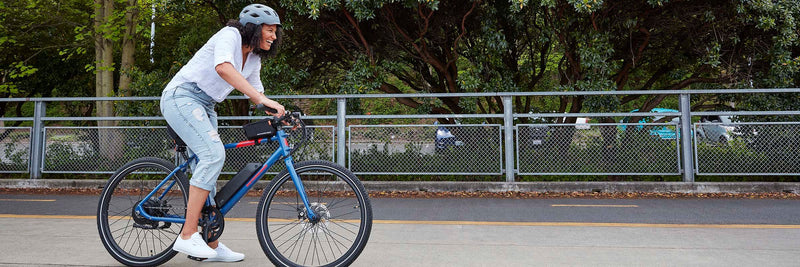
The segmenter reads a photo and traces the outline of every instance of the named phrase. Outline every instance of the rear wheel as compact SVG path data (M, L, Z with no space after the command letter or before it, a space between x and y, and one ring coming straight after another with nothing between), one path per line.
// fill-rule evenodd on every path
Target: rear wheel
M180 218L185 215L188 192L188 180L183 172L178 172L161 188L150 199L144 199L161 180L177 167L172 163L160 158L140 158L128 163L116 171L109 180L102 193L98 207L97 224L102 243L110 254L120 263L130 266L147 266L160 265L174 257L178 253L172 250L172 245L181 231L183 224L154 221L148 219L140 215L134 210L138 203L143 203L144 210L152 216Z
M302 181L312 210L319 218L309 219L304 204L296 190L289 173L285 170L277 175L265 190L258 207L256 221L257 234L262 248L272 263L278 266L347 266L355 260L364 248L369 238L372 222L372 212L368 196L362 184L349 170L328 161L308 161L297 163L295 168Z

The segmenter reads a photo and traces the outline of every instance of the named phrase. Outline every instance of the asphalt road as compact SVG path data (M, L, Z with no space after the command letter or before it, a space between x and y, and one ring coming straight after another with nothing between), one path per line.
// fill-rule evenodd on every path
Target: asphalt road
M354 265L359 266L756 266L800 266L800 200L744 199L493 199L472 198L419 199L373 198L374 225L369 244ZM0 240L0 266L96 265L100 266L117 265L104 249L99 241L94 218L98 197L66 195L9 195L0 195ZM222 239L228 246L245 253L248 258L235 266L264 266L269 264L255 238L254 216L258 198L246 198L225 217L230 219ZM170 266L193 266L197 264L179 255L165 265Z
M573 199L569 198L541 199L452 198L411 199L407 198L371 198L375 220L434 221L534 222L630 223L661 224L767 224L800 225L800 200L760 199ZM0 195L0 214L65 215L95 216L99 197L82 195ZM226 215L226 218L254 218L258 201L258 197L246 197Z

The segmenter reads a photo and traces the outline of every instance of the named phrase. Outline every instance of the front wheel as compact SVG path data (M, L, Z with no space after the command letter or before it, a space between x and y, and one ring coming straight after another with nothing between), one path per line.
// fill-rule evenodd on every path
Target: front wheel
M145 199L157 184L176 168L171 162L158 158L141 158L128 163L116 171L109 180L102 192L97 211L97 225L101 240L108 252L119 262L129 266L149 266L160 265L174 257L176 252L172 250L172 246L182 228L182 224L150 220L137 213L134 209L139 203L143 203L143 208L148 214L158 217L170 217L179 218L185 215L188 192L188 181L184 173L179 171L161 188L151 198Z
M372 222L372 212L367 193L360 181L348 170L339 165L325 161L306 161L295 164L295 169L303 183L312 210L319 218L313 221L308 218L306 209L287 170L278 174L264 191L257 210L256 227L259 241L267 257L277 266L347 266L355 260L364 248L369 238Z

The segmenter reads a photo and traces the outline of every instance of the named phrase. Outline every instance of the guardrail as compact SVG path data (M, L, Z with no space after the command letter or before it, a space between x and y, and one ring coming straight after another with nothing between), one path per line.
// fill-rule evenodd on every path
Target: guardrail
M315 158L333 160L359 174L505 175L506 182L514 182L517 175L681 175L684 182L694 182L694 175L800 175L800 157L795 156L800 149L797 136L800 132L800 122L752 123L691 122L692 116L745 116L800 115L800 111L690 111L691 95L714 94L755 94L800 93L799 88L779 89L547 92L425 94L302 95L294 96L270 96L276 99L336 99L337 115L307 116L307 119L336 121L331 126L314 126L314 139L308 149L297 156L298 160ZM127 161L142 156L176 157L169 149L170 141L163 126L85 127L45 126L47 122L87 120L92 121L159 121L162 117L45 117L47 103L67 101L158 101L159 97L115 97L71 98L5 98L1 102L34 101L34 117L3 117L0 121L31 121L31 127L2 127L0 172L29 173L34 180L46 173L110 173ZM656 95L679 95L679 112L547 113L513 113L513 98L527 96ZM504 114L443 114L373 115L346 114L347 99L364 98L401 98L464 97L499 97L503 104ZM517 118L596 117L624 117L628 116L676 116L676 121L661 123L514 124ZM427 119L432 118L501 118L503 124L453 125L348 125L348 119ZM262 160L264 147L230 151L223 173L231 173L246 162ZM220 126L220 133L225 141L238 141L243 137L237 127ZM97 143L101 135L114 142L102 152ZM447 131L453 138L436 141L436 131ZM248 120L254 117L224 116L218 120ZM228 99L246 99L239 95ZM624 131L628 127L635 127L635 131Z

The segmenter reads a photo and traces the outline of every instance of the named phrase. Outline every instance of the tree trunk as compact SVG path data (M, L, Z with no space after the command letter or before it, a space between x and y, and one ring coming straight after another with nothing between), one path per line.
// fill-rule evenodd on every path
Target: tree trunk
M94 23L95 29L96 90L96 97L105 97L112 96L114 83L113 78L113 44L111 39L106 37L107 31L103 29L111 25L110 19L113 14L113 0L95 0L95 19ZM103 120L98 120L98 126L101 127L98 131L97 147L101 156L107 159L115 159L121 154L121 150L115 149L121 143L119 134L112 129L104 128L117 125L115 121ZM96 106L96 117L110 117L114 116L112 101L97 101Z
M113 12L113 0L95 0L95 19L94 23L95 29L95 46L96 80L96 97L105 97L113 95L113 44L111 39L106 37L107 32L103 29L109 26L111 17ZM97 111L96 116L113 116L113 112L112 103L108 101L98 101L97 106Z
M135 38L136 34L136 23L139 11L137 4L137 0L128 0L128 5L126 9L124 35L123 37L121 63L120 67L121 71L120 74L119 87L120 95L125 96L131 96L130 88L131 80L130 73L134 65Z

